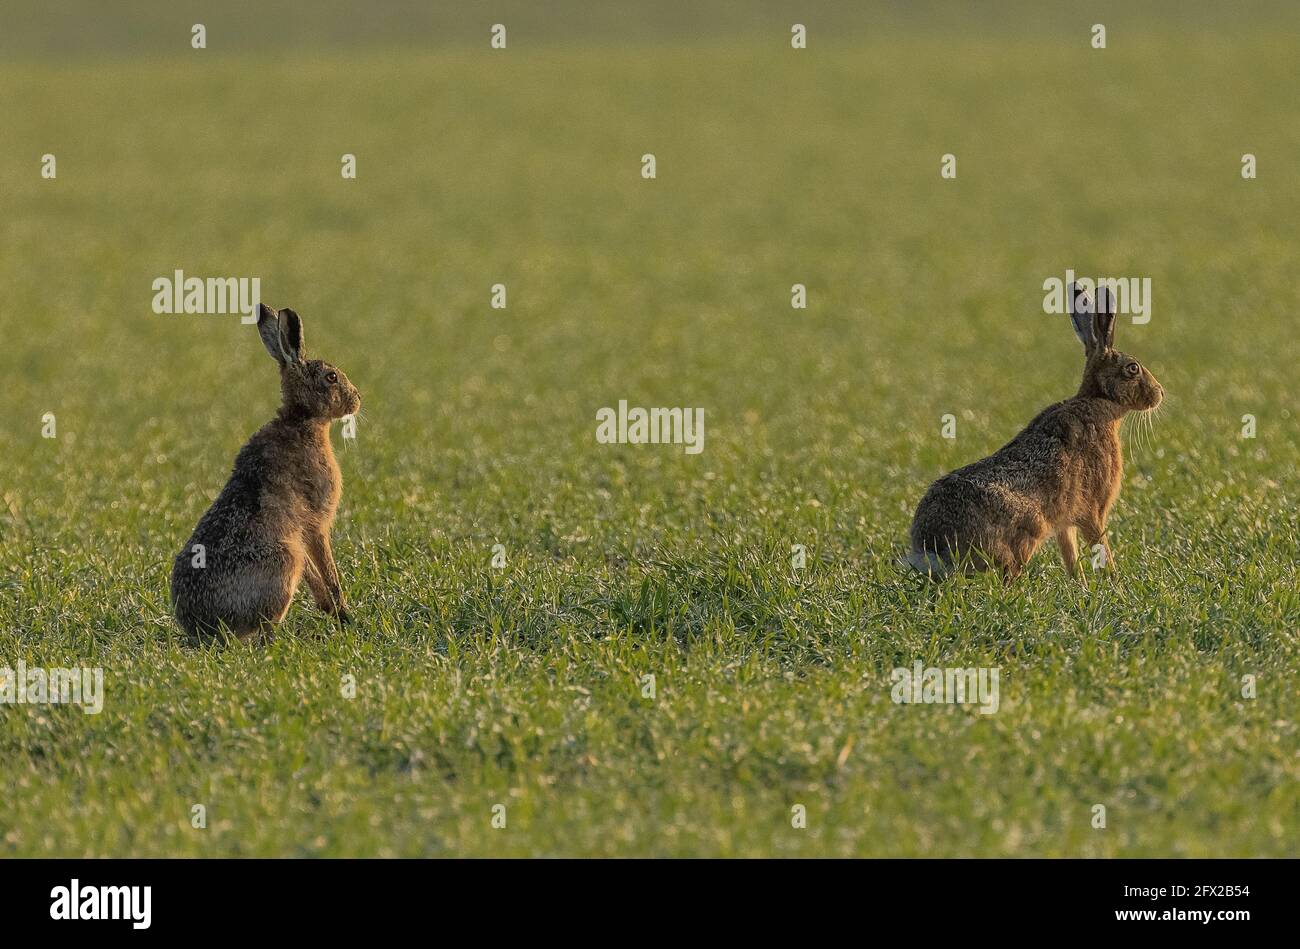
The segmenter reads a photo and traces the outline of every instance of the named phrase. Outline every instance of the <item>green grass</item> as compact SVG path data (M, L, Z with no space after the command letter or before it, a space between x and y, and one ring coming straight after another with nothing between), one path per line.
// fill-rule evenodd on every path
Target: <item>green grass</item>
M1292 20L1174 36L1114 19L1108 51L1092 51L1074 23L1032 39L1007 29L942 36L899 29L791 51L784 34L667 43L311 53L177 52L140 61L0 63L5 119L0 255L0 665L99 665L106 671L105 712L0 705L0 855L521 855L1294 856L1299 820L1296 352L1298 199ZM276 407L275 371L251 329L226 316L154 316L150 281L179 267L194 275L261 275L265 300L303 314L309 351L342 366L364 394L358 440L337 444L346 486L334 546L358 625L338 633L302 597L271 646L187 649L167 613L169 562L225 478L239 445ZM1072 267L1081 274L1151 276L1156 300L1149 325L1119 324L1118 344L1149 364L1170 395L1151 438L1131 443L1124 490L1111 522L1117 576L1071 583L1049 547L1009 589L986 577L928 587L895 568L915 503L934 476L996 449L1045 404L1073 393L1083 360L1063 317L1043 315L1041 281ZM892 704L888 672L914 662L1001 668L1000 711ZM595 411L618 402L705 408L706 450L596 444ZM1259 155L1259 180L1240 179L1242 153ZM789 308L792 283L808 284L808 310ZM508 310L487 306L495 282L509 285ZM356 182L338 175L343 152L359 156ZM958 180L939 179L943 153L958 155ZM658 180L638 176L644 152L657 154ZM45 152L57 154L58 179L38 177ZM56 414L58 438L39 437L44 412ZM807 546L807 567L791 569L791 544ZM958 438L939 437L945 413L958 417ZM207 806L207 829L190 827L192 805ZM1257 416L1257 438L1241 439L1242 415ZM793 805L807 807L808 828L791 828ZM507 805L507 828L491 827L493 805Z

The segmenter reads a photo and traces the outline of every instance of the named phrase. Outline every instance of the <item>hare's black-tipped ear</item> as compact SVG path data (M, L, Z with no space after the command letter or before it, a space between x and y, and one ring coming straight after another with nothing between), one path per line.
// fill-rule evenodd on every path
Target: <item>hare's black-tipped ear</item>
M1093 331L1093 313L1094 307L1093 298L1088 290L1073 282L1068 286L1068 306L1070 316L1075 333L1083 345L1086 353L1091 353L1094 348L1095 338Z
M259 304L259 311L257 324L260 337L269 354L278 362L283 364L285 360L280 341L280 322L276 311L264 304Z
M288 308L282 308L279 312L280 336L282 346L287 362L302 363L305 359L305 352L303 338L302 321L296 312Z
M1093 336L1097 344L1105 351L1113 349L1116 315L1116 305L1114 296L1107 287L1098 287L1096 293L1096 307L1092 318Z

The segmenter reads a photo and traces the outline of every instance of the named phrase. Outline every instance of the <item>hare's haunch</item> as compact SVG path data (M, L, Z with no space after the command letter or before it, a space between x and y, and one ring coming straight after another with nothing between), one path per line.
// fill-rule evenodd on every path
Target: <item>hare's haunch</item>
M277 416L255 433L238 453L231 477L173 563L170 596L177 621L192 638L211 637L227 631L241 638L266 629L284 618L301 578L305 577L318 607L345 623L349 618L330 544L330 530L343 487L329 437L330 421L358 412L361 397L341 370L320 360L306 360L301 319L291 308L277 311L262 305L257 323L262 342L279 365L282 400Z

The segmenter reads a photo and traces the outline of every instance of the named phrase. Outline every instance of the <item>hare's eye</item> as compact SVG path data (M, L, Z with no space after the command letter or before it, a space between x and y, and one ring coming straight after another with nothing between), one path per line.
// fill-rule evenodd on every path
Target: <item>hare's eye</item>
M1135 362L1131 362L1125 366L1125 372L1128 376L1133 377L1137 376L1140 370L1139 364Z
M326 381L331 384L335 384L338 380L338 376L336 372L331 371L326 374Z

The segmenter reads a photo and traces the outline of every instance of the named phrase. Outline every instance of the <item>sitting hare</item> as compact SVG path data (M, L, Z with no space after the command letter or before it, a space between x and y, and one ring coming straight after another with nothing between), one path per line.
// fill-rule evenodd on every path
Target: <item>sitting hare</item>
M996 567L1007 581L1017 576L1045 538L1054 534L1067 571L1076 573L1075 527L1089 546L1101 543L1107 566L1112 556L1105 535L1106 521L1120 489L1122 460L1119 426L1127 412L1156 408L1165 392L1153 375L1134 358L1113 349L1115 317L1113 296L1101 287L1094 297L1071 283L1068 291L1074 328L1085 349L1086 362L1078 394L1043 410L1021 433L994 454L944 476L932 484L920 502L911 527L909 565L925 573L941 577L954 571L959 561L968 571Z
M242 638L266 630L283 619L304 574L318 607L345 623L349 620L328 536L341 493L341 474L330 445L329 422L359 411L360 395L339 369L318 360L305 360L301 318L291 309L274 310L261 305L257 325L264 346L279 365L282 404L276 416L251 437L238 454L231 477L174 562L171 578L171 599L177 621L191 637L215 636L227 630Z

